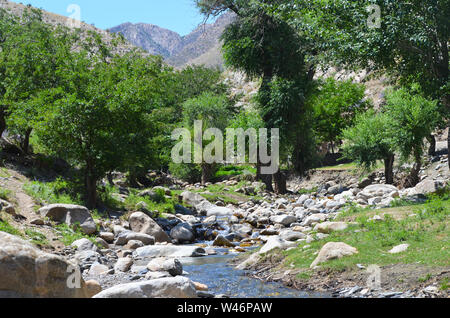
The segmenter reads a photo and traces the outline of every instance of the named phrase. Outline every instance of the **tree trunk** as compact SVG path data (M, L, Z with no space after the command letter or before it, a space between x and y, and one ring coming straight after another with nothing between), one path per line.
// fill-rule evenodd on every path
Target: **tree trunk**
M434 157L436 154L436 140L435 136L431 135L426 139L429 141L430 145L429 149L428 154L429 155Z
M393 172L393 168L395 157L394 155L384 159L385 169L385 174L386 184L393 184L394 182Z
M414 187L420 182L419 175L422 164L421 158L419 154L415 154L415 163L407 179L406 184L407 187Z
M4 106L0 106L0 138L1 138L3 133L6 129L6 113L4 109Z
M22 150L25 154L28 154L29 152L29 145L30 137L32 130L31 128L30 128L26 130L23 141L21 146Z
M112 172L110 172L107 174L107 178L109 185L113 187L114 186L115 186L113 179Z
M203 186L207 183L210 182L211 178L212 165L210 164L204 163L201 165L202 173L201 182Z
M89 209L93 209L96 207L97 203L97 179L95 176L93 164L89 161L88 161L86 165L85 180L86 193L87 197L86 198L87 206Z
M286 176L280 171L282 170L278 170L278 172L274 174L273 175L273 180L275 187L275 193L280 194L285 194L287 193Z
M259 157L258 155L258 160L256 168L257 168L256 179L256 180L260 181L264 183L266 187L266 190L270 192L273 192L272 180L272 176L270 175L266 175L261 173L261 169L263 166L261 162L259 161Z

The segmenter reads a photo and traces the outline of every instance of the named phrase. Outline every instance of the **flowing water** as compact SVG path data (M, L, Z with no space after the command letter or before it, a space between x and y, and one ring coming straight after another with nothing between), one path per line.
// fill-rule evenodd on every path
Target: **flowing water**
M264 282L253 278L247 277L245 271L235 269L229 262L234 256L232 255L219 255L197 258L185 258L180 260L183 264L183 269L190 274L188 276L191 280L206 284L209 288L209 292L216 295L222 294L234 298L303 298L318 297L322 298L329 297L329 295L314 293L309 293L288 288L279 283Z

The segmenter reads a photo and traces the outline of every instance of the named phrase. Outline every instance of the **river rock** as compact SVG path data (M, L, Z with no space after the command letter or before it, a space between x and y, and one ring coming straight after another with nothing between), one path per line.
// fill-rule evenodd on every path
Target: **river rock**
M39 212L42 217L47 217L52 220L61 223L65 223L70 226L74 226L78 223L83 233L84 233L89 235L95 233L97 229L94 221L89 211L86 207L76 205L64 204L52 204L39 209Z
M386 184L374 184L376 185L371 185L365 188L359 193L358 192L357 198L361 197L367 199L375 197L382 197L388 195L393 192L398 192L398 190L395 186Z
M309 215L311 216L306 217L302 224L302 225L307 226L309 226L313 224L314 223L323 222L321 221L326 221L328 217L326 214L320 213L316 213L318 214Z
M181 223L176 226L170 231L170 237L175 240L179 243L190 243L194 241L195 240L194 231L192 227L187 223Z
M304 239L306 238L306 234L297 231L289 230L285 230L281 232L279 234L281 238L287 241L292 242L302 239Z
M109 270L109 267L108 267L97 262L93 264L92 264L89 270L89 275L95 276L106 275L106 274Z
M77 248L78 251L90 250L97 251L98 249L96 245L88 239L84 238L78 240L73 242L71 245L72 247Z
M124 247L124 249L129 250L136 250L136 249L144 246L144 243L140 241L136 240L131 240L127 242L127 243Z
M211 216L232 216L234 212L230 209L231 208L214 206L208 209L207 208L206 214L208 217Z
M114 233L108 232L101 232L98 236L104 240L109 243L113 243L114 239Z
M278 215L270 218L270 220L274 223L282 224L283 225L287 227L291 225L293 223L297 222L297 217L290 215Z
M102 291L102 288L98 281L92 280L88 280L90 281L86 281L86 287L88 291L88 297L91 298Z
M416 185L415 189L417 194L425 194L434 193L441 189L445 187L445 181L441 180L433 180L427 179L423 181Z
M129 270L133 264L133 259L129 258L130 257L126 257L124 258L119 258L117 262L114 266L114 270L117 272L125 272L129 271Z
M330 260L337 259L341 258L345 256L349 256L358 253L357 249L349 245L342 242L329 242L323 246L318 255L309 268L315 268L319 264L326 262Z
M140 241L145 245L151 245L155 244L155 239L154 237L144 233L139 233L131 231L125 231L127 232L122 232L117 238L115 242L116 245L122 246L127 244L128 242L133 241Z
M173 278L164 278L151 280L140 282L118 285L103 291L92 298L173 298L197 298L195 287L192 281L186 277L178 276Z
M230 247L234 248L236 246L222 235L218 235L214 241L213 244L213 246L224 247Z
M77 275L78 266L68 261L61 257L43 252L38 249L31 244L15 236L0 231L0 298L18 297L23 298L86 298L90 295L81 274ZM72 283L81 288L70 288Z
M182 275L183 273L183 267L181 263L178 259L173 258L171 259L161 258L157 258L152 260L148 263L147 267L150 271L157 272L167 272L172 276L176 277L174 276Z
M133 254L136 257L148 258L165 257L177 258L178 257L195 257L206 256L206 252L203 248L195 246L186 246L164 245L155 245L153 246L148 246L142 247L137 249Z
M265 245L260 249L259 254L263 254L268 252L274 249L278 248L283 250L292 247L296 246L296 243L292 242L288 242L280 237L278 236L271 236L273 237L269 237Z
M164 230L151 218L145 214L141 212L135 212L129 217L129 221L131 229L135 232L137 232L153 236L156 242L171 242L170 238Z
M409 244L403 244L396 246L392 248L389 252L391 254L395 254L399 253L404 252L409 248Z
M333 232L340 231L342 231L348 228L348 224L344 222L325 222L323 223L317 224L314 229L316 231L321 232L319 233L329 234Z

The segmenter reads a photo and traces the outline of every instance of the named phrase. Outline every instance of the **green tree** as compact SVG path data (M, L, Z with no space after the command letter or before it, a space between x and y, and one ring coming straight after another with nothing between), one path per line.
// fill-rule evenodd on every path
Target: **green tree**
M450 126L449 75L449 54L448 43L450 29L449 25L450 1L433 1L411 0L402 1L380 0L346 0L326 1L318 0L308 1L292 0L274 1L270 6L264 5L266 10L297 28L298 32L322 44L321 55L323 63L334 63L348 69L356 67L370 69L388 74L404 86L419 83L422 94L429 99L438 100L441 104L441 117L447 119ZM380 20L376 20L375 9L379 7ZM376 4L378 7L368 7Z
M409 186L415 186L419 181L419 173L422 166L422 157L425 151L425 146L424 139L429 136L435 127L439 118L438 106L438 102L429 100L404 88L396 90L391 90L386 96L386 104L383 111L392 119L390 128L395 143L403 159L406 160L412 157L415 163L412 169L406 185Z
M61 86L49 92L52 96L51 110L39 124L36 129L40 140L46 148L80 167L84 175L87 206L95 207L97 200L97 181L115 169L125 169L140 163L142 158L153 155L148 143L154 132L154 125L152 125L152 110L158 107L161 94L158 84L158 77L165 67L159 57L142 58L135 52L122 56L112 56L108 50L96 50L90 45L89 50L81 49L72 53L63 72L64 78ZM99 38L90 40L99 42Z
M250 76L257 76L262 78L262 84L259 90L259 101L262 118L267 128L279 128L283 131L287 131L288 127L292 127L292 123L298 121L300 117L288 116L283 112L288 109L291 114L301 114L302 98L298 99L296 103L291 103L290 97L288 104L283 105L283 97L296 95L304 88L305 81L312 80L315 68L309 69L306 65L301 39L287 23L269 15L254 1L228 0L197 0L196 2L202 13L207 16L212 15L216 16L226 11L233 11L237 16L235 21L226 28L222 36L223 44L222 49L226 64L236 69L243 71ZM273 176L277 191L283 192L286 187L280 171ZM263 176L259 173L268 190L272 190L272 176ZM285 91L288 87L293 90L290 92ZM294 88L293 83L300 86ZM271 1L261 1L266 4ZM275 122L281 126L274 126Z
M218 129L222 135L223 134L232 116L231 105L226 95L215 95L210 92L206 92L198 97L187 100L183 105L183 122L186 128L190 129L194 134L192 134L196 139L194 129L195 121L202 121L202 132L205 133L208 129L213 128ZM202 184L209 182L212 176L213 170L216 163L206 161L205 158L201 158L202 163L200 164L202 173L201 180ZM209 141L203 140L203 136L201 136L201 145L199 143L195 138L194 142L194 156L195 154L195 147L201 146L203 152L211 144L215 142L220 142L220 146L223 150L224 142L219 140L215 140L213 136ZM221 158L219 158L219 161L223 161L223 153ZM212 155L219 155L213 151L212 151Z
M3 33L5 37L1 44L1 61L3 72L3 103L7 107L2 112L8 114L6 122L9 131L22 136L21 149L28 154L30 136L34 126L46 112L46 104L41 95L45 91L57 87L61 79L60 70L64 67L75 37L68 34L64 28L60 27L55 28L42 21L42 11L27 8L20 18L8 18L7 13L3 12L7 25Z
M370 169L375 167L378 160L383 160L385 167L385 176L387 184L393 184L393 167L395 156L394 154L396 149L391 127L392 123L392 119L385 113L376 113L372 110L356 116L354 126L346 128L342 133L342 138L344 139L343 150L344 157L355 161L366 169Z
M335 144L340 144L340 135L344 129L351 126L356 115L367 110L370 104L365 99L365 86L362 84L353 83L352 80L338 81L333 78L326 78L328 79L318 81L316 90L308 99L307 103L312 107L314 114L314 129L321 142L327 142L331 143L332 151L334 154Z

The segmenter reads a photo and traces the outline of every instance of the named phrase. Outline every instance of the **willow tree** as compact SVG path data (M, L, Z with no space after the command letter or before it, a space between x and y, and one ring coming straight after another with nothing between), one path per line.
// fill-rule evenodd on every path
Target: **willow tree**
M294 124L298 123L301 118L303 103L302 92L307 81L312 78L313 73L307 68L301 39L295 31L285 22L268 14L254 1L230 0L196 0L197 4L203 14L216 16L228 11L234 12L236 16L235 20L225 30L221 38L223 42L222 50L226 64L235 69L243 71L250 77L262 77L262 84L259 90L258 97L261 115L266 128L279 128L282 146L290 143L289 134ZM258 164L258 175L266 185L267 190L272 190L272 178L275 183L277 192L286 192L286 187L280 170L272 176L259 174L262 165ZM291 98L294 94L296 98Z
M447 120L450 127L449 74L449 51L448 44L450 33L450 0L435 0L431 1L415 0L396 1L386 0L336 0L330 1L314 0L310 1L296 0L277 0L268 5L263 2L259 3L268 13L280 18L296 28L299 34L306 35L321 45L321 57L324 63L333 63L349 69L356 68L368 69L388 74L406 87L415 82L420 84L422 94L429 99L440 101L440 117ZM450 133L448 139L450 150Z

